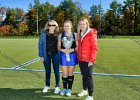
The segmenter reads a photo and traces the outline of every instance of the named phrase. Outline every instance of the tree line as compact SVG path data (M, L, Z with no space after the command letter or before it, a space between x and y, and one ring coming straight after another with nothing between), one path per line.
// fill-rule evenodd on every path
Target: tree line
M0 34L1 36L6 35L28 35L39 35L39 33L37 33L37 16L38 18L38 30L41 31L48 20L52 19L57 21L60 27L60 32L63 31L63 22L66 20L71 20L73 24L73 31L77 31L76 29L78 21L83 16L87 18L90 23L90 26L96 28L98 31L98 35L110 35L114 36L119 35L140 35L140 0L125 0L122 5L116 1L118 0L113 0L110 4L110 8L106 11L99 5L94 4L90 7L90 11L84 11L80 2L71 0L64 0L56 7L48 2L41 4L39 0L34 0L36 1L34 5L33 6L30 2L28 11L25 13L22 9L18 8L15 9L11 8L6 8L0 7L0 19L2 18L5 12L4 12L6 9L6 19L0 23Z

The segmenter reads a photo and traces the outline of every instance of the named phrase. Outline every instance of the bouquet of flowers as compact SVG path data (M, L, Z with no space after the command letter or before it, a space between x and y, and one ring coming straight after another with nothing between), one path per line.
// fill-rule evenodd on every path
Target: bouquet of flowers
M71 39L66 38L68 37L63 37L62 41L63 45L66 49L70 49L71 45L72 47L73 40ZM70 61L70 55L68 54L66 54L66 57L67 61Z

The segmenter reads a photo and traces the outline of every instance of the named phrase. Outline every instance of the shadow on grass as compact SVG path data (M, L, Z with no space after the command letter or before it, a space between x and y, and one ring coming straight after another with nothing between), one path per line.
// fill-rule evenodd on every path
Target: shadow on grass
M81 100L81 98L76 97L75 93L71 95L73 96L69 97L63 96L53 94L53 90L54 91L52 88L49 92L45 93L42 93L41 90L43 89L37 89L39 88L35 89L18 89L4 88L0 88L0 100Z

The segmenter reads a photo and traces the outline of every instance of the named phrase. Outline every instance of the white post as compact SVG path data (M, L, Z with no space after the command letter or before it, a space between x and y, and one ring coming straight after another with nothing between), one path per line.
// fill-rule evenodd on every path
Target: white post
M99 35L101 35L101 0L100 1L100 13L99 11L100 16L99 27Z
M38 34L38 10L39 0L34 0L34 2L36 6L37 12L36 18L37 20L37 24L36 22L37 26L36 24L37 28L37 36Z
M38 7L37 9L37 36L38 34Z

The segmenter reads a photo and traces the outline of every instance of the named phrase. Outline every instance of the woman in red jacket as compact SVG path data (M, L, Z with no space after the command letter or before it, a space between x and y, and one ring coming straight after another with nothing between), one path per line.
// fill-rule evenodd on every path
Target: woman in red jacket
M92 74L93 66L96 60L96 56L98 51L97 42L97 33L96 29L92 29L89 27L89 23L87 19L85 18L81 18L81 19L78 24L78 59L81 72L82 76L83 86L83 90L77 95L80 97L86 95L88 95L85 100L93 100L93 83Z

